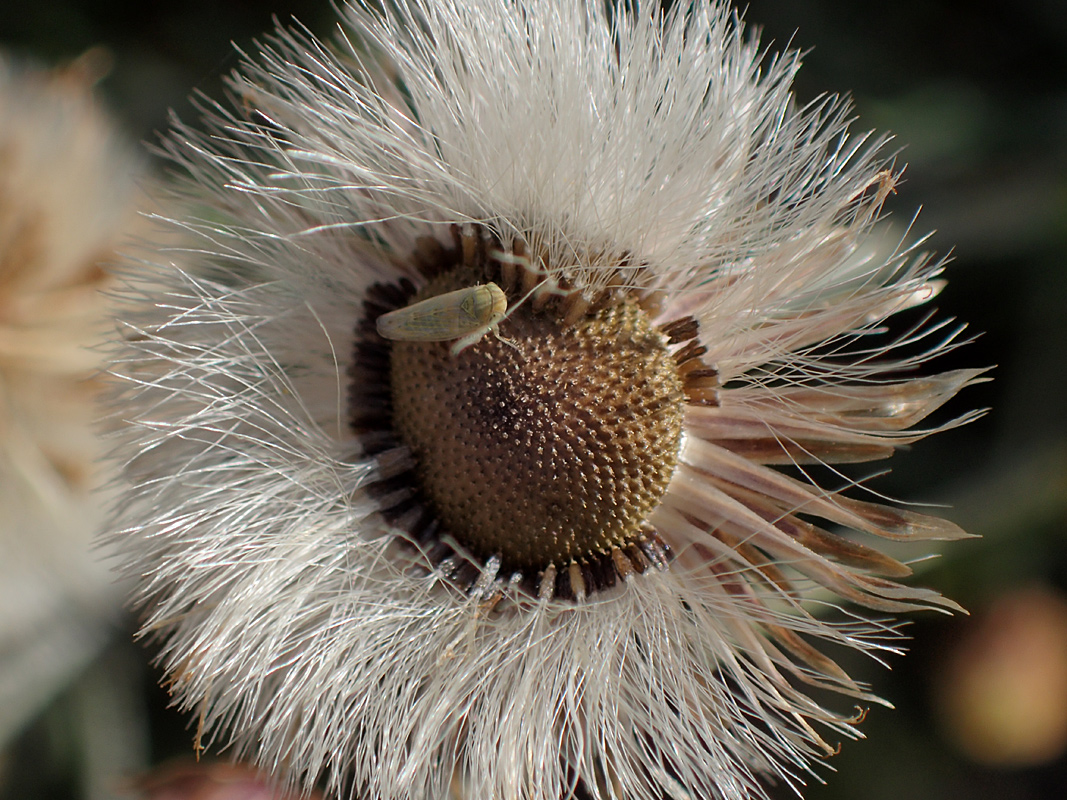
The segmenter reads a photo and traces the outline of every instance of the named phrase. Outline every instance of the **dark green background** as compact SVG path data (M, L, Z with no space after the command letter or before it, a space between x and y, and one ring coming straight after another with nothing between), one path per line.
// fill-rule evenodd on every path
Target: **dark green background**
M796 88L801 101L825 92L852 92L862 128L892 131L910 167L890 207L902 222L921 204L920 230L936 229L933 247L953 254L949 287L938 300L939 309L985 333L977 343L942 360L943 368L996 364L995 382L969 389L940 419L975 406L991 406L993 413L967 428L936 437L893 459L894 473L876 485L895 497L952 504L948 515L984 539L955 545L921 578L976 612L970 620L919 615L908 630L914 638L910 657L892 660L892 672L863 661L848 665L897 706L896 712L874 708L863 726L866 742L848 743L823 772L829 785L808 790L808 800L978 800L1056 800L1067 796L1067 760L1017 770L981 768L956 754L939 733L931 703L937 672L947 652L1000 594L1028 584L1067 590L1067 333L1067 4L1060 0L1029 0L1011 5L990 0L960 4L937 0L860 3L855 0L752 0L745 19L764 28L764 42L810 48ZM128 0L10 0L0 4L0 46L51 64L101 44L113 54L114 68L100 89L131 138L152 140L169 107L194 119L186 97L194 89L218 96L220 75L237 66L231 42L247 48L255 35L294 15L318 34L328 35L336 17L327 2L223 0L155 4ZM72 714L85 714L85 696L99 675L62 696L0 762L0 794L5 800L80 797L87 756L67 724ZM105 676L124 669L145 687L150 761L188 752L191 735L146 674L140 648L118 643L97 669Z

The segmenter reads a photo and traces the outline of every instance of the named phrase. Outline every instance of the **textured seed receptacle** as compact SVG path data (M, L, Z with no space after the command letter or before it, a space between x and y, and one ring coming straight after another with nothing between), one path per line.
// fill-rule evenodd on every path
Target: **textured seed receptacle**
M509 318L501 330L518 348L488 336L455 357L446 343L396 342L392 344L391 381L395 430L416 455L418 483L446 530L465 547L484 558L499 553L505 569L540 570L551 564L563 565L631 543L665 491L675 467L682 427L684 394L664 336L652 326L645 312L631 299L623 299L564 328L556 317L521 308ZM431 291L450 291L448 274Z

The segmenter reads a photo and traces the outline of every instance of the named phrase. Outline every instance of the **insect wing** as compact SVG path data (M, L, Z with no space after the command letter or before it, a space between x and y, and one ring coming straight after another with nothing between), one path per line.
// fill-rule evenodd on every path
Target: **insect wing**
M490 325L506 311L507 301L503 292L496 284L491 283L457 290L433 297L381 316L377 321L377 332L386 339L409 341L445 341L465 336Z

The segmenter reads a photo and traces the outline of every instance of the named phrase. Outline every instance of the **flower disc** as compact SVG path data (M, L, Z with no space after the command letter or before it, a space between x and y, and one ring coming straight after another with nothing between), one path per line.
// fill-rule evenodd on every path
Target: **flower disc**
M391 376L395 430L416 455L418 483L447 531L472 552L485 558L499 553L504 569L533 570L576 562L626 546L639 536L643 522L658 504L673 474L681 437L684 395L666 340L635 301L627 297L565 327L556 317L521 307L500 327L504 342L490 333L454 357L447 342L395 342L392 347ZM432 283L426 297L456 288L456 276L448 273Z

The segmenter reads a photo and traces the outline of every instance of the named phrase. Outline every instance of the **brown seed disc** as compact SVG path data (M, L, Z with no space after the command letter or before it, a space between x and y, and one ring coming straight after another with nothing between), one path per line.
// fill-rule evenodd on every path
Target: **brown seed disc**
M641 535L641 526L665 492L675 466L681 437L684 393L666 340L635 301L626 297L566 327L554 315L534 313L527 303L501 324L500 334L515 343L517 349L489 333L455 357L450 353L451 342L392 342L390 374L394 430L415 454L417 482L443 526L462 545L483 559L500 553L505 570L542 570L550 564L563 565L628 545ZM461 269L435 278L416 300L443 293L474 283Z

